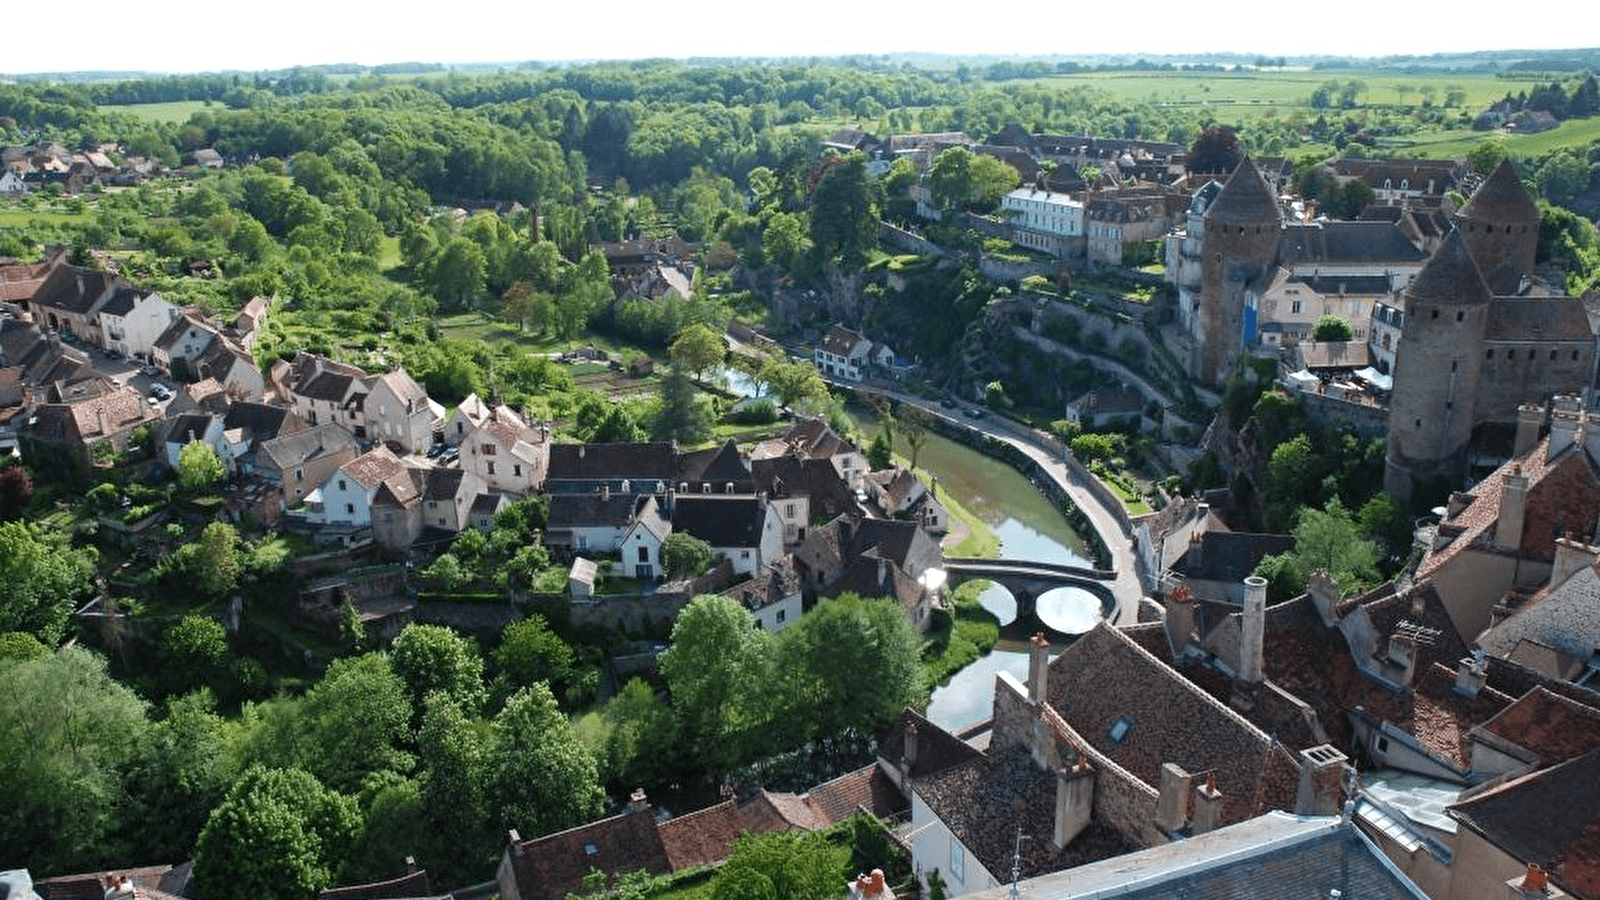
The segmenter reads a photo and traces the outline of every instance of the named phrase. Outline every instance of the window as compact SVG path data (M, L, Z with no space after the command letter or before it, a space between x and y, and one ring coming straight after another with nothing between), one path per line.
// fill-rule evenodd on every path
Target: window
M456 429L458 437L464 435L464 425L459 419L456 423Z
M786 610L782 609L778 609L776 612L776 621L780 623L784 622L786 619Z
M964 882L964 848L952 834L950 841L950 873L957 881Z
M1127 715L1123 715L1114 721L1107 734L1108 740L1113 744L1120 744L1127 736L1134 724L1133 719Z
M341 478L337 482L337 486L338 490L343 491L347 489L346 480Z
M297 468L294 473L295 481L299 482L303 481L303 469Z
M443 517L438 517L437 524L441 527L446 527L446 519Z
M1495 352L1493 348L1488 348L1486 351L1486 360L1493 360Z
M750 550L741 550L740 557L741 555L741 559L750 559Z
M488 475L495 475L495 463L492 461L488 461L486 464L486 471Z
M1302 304L1300 300L1295 300L1291 302L1291 314L1298 314L1301 312Z
M1457 311L1456 316L1456 322L1460 323L1464 321L1464 311Z
M788 503L785 507L785 517L792 518L796 516L796 505L793 503Z
M649 550L647 546L642 545L637 548L639 562L649 562Z
M346 503L346 510L347 514L354 514L354 509L353 504Z
M1429 312L1431 313L1430 318L1435 320L1438 318L1439 310L1437 309L1433 309Z
M513 475L517 477L521 477L522 473L522 468L520 463L513 465Z
M490 456L495 455L496 451L495 445L491 443L485 443L481 445L481 453L486 456Z
M1377 749L1381 752L1387 751L1388 747L1388 740L1384 737L1378 737L1377 742Z

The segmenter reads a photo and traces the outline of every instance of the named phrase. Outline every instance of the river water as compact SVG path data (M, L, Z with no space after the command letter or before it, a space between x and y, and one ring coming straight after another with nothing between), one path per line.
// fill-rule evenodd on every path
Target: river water
M982 520L999 539L1001 558L1034 560L1089 566L1082 540L1043 494L1015 469L954 441L931 433L918 454L917 465L936 476L940 496L950 495L976 517ZM994 650L954 675L933 692L927 712L929 719L955 733L990 717L996 673L1005 671L1025 681L1028 662L1027 628L1017 625L1015 600L1006 589L994 585L980 595L980 602L1002 622L1001 640ZM1036 603L1038 619L1050 627L1053 650L1058 652L1072 636L1091 629L1100 618L1100 603L1094 596L1074 588L1061 588L1041 594ZM877 423L858 416L857 421L868 442L877 434ZM909 448L897 441L897 452L909 456Z

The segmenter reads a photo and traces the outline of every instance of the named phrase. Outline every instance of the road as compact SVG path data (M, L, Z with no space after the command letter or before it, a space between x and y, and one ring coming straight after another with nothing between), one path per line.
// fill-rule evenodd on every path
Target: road
M850 382L824 378L836 387L888 396L902 403L914 405L931 415L984 433L1012 444L1037 462L1041 470L1049 475L1085 514L1107 548L1117 578L1109 584L1117 599L1117 608L1112 618L1113 624L1123 626L1137 623L1139 602L1144 596L1132 542L1117 514L1102 503L1099 495L1078 480L1062 459L1057 443L1047 436L1005 418L987 414L980 418L970 418L960 410L946 410L936 402L901 392L891 386Z

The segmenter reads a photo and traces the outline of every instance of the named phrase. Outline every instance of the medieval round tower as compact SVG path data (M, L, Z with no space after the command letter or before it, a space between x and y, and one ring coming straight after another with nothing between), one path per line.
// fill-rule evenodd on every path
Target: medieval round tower
M1540 216L1535 203L1518 179L1509 160L1503 160L1456 214L1456 226L1491 290L1496 295L1514 295L1522 278L1533 271L1539 232Z
M1399 499L1408 499L1417 483L1442 475L1449 476L1465 471L1465 456L1474 423L1474 413L1491 293L1459 228L1452 231L1416 277L1402 292L1404 315L1400 348L1396 358L1387 437L1385 491Z
M1194 372L1202 379L1216 384L1228 378L1244 349L1244 335L1248 330L1246 292L1263 289L1277 257L1283 218L1273 192L1251 159L1244 158L1203 214L1204 236L1198 316L1199 358Z

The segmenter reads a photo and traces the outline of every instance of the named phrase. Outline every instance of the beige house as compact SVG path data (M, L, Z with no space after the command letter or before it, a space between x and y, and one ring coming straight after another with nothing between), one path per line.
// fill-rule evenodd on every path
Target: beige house
M272 438L261 443L255 453L255 471L269 481L282 486L284 508L298 506L339 467L354 459L360 453L356 440L348 430L337 424L324 423L305 430Z
M371 379L364 406L367 438L397 445L403 452L419 452L431 445L444 420L444 408L430 399L424 389L401 367Z
M501 406L491 410L488 418L467 434L461 442L460 464L463 469L473 472L493 491L521 496L539 489L544 483L549 464L550 446L547 429L533 428L507 407Z

